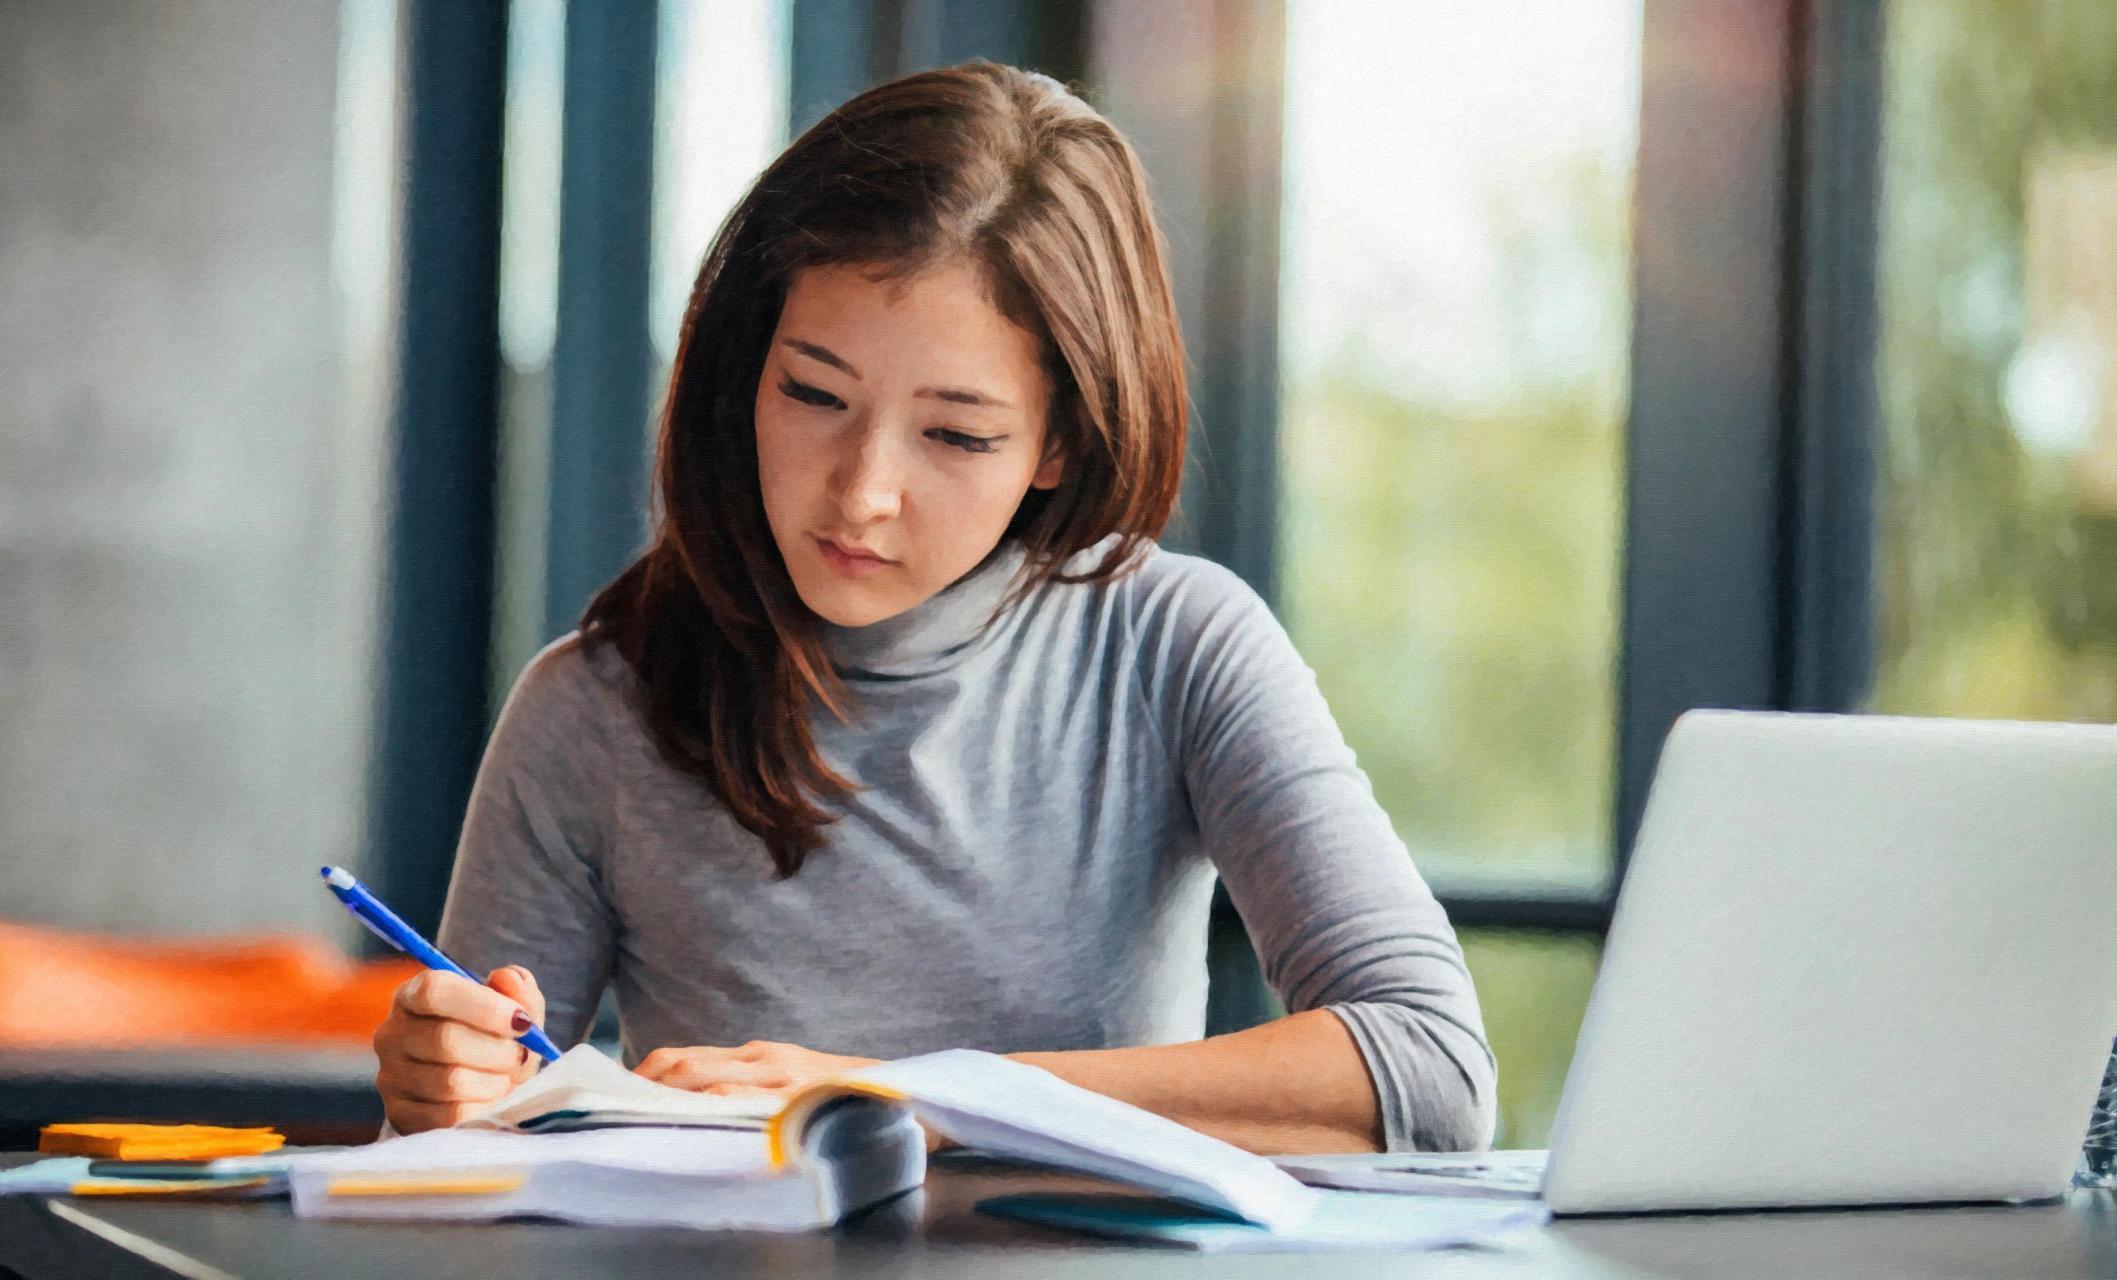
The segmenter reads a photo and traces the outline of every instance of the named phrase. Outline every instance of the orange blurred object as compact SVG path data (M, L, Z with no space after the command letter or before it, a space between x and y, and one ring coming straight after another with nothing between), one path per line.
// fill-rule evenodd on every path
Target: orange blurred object
M285 1146L285 1137L270 1127L239 1128L188 1124L76 1123L43 1125L37 1150L43 1154L85 1156L124 1161L201 1160L268 1153Z
M95 936L0 922L0 1048L284 1042L365 1045L387 1012L395 988L422 968L409 958L355 962L322 939L292 934L242 939L138 939Z

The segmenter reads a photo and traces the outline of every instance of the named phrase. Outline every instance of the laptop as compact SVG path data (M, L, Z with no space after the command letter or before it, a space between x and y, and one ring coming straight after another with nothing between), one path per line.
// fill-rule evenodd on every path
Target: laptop
M1554 1212L1566 1214L2048 1198L2066 1189L2117 1027L2117 726L1695 711L1679 719L1664 747L1552 1131L1541 1193Z

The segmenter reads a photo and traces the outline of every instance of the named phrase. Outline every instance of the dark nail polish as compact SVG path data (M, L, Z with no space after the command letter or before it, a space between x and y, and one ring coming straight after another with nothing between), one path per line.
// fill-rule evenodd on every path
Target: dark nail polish
M526 1033L533 1027L534 1023L525 1011L517 1010L511 1021L511 1029L518 1034Z

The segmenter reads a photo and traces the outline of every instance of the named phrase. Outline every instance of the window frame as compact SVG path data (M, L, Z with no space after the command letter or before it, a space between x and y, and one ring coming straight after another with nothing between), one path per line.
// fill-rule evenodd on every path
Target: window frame
M595 593L637 555L646 538L656 355L650 332L649 290L653 240L656 74L660 40L659 4L654 0L609 4L576 0L565 5L556 320L552 353L548 512L544 573L544 640L572 631Z
M1881 6L1852 0L1755 0L1737 7L1708 0L1648 0L1635 235L1635 320L1620 658L1617 883L1636 835L1663 737L1678 714L1695 707L1849 712L1857 706L1868 678L1874 469L1875 215L1882 35ZM1733 79L1727 67L1774 71Z
M440 917L463 815L487 737L497 509L500 349L498 324L502 149L507 49L507 6L409 0L401 14L403 97L402 262L393 358L397 373L390 429L391 447L367 840L373 881L401 916L430 937ZM380 940L363 934L369 953L387 950Z

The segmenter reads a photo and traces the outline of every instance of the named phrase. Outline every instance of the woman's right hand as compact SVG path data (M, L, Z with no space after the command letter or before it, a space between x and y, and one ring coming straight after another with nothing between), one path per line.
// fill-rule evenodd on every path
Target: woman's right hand
M390 1013L372 1037L378 1065L376 1082L390 1126L402 1135L451 1125L482 1106L500 1098L531 1077L542 1064L538 1056L515 1038L544 1019L545 1003L531 973L518 965L493 971L484 987L454 973L431 969L408 980L397 989Z

